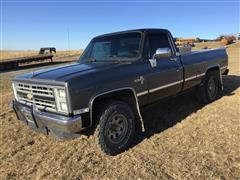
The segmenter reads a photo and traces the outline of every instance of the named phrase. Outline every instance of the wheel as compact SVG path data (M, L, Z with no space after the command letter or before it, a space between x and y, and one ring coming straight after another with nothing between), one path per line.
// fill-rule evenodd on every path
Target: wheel
M219 72L215 70L208 72L205 78L203 86L200 87L199 96L199 100L205 103L209 103L219 98L221 94L222 89L221 85L221 81Z
M127 103L119 101L112 101L107 103L107 104L100 115L99 123L96 129L95 134L99 146L102 151L109 155L115 155L127 149L131 143L132 142L135 131L135 119L133 111Z

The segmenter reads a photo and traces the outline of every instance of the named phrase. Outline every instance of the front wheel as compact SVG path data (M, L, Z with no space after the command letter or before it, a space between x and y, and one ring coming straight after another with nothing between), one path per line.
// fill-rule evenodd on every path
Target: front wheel
M112 102L108 102L104 109L102 113L100 113L100 118L99 123L96 130L95 135L97 139L100 149L109 155L114 155L119 153L128 148L131 143L132 142L135 131L135 119L134 114L131 108L127 103L119 101L110 101Z

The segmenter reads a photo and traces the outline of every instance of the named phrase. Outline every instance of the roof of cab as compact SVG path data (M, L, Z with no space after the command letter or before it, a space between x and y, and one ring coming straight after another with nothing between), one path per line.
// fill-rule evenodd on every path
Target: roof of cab
M135 29L123 31L121 31L110 33L105 34L94 37L97 38L103 37L107 36L110 36L122 34L135 32L139 32L152 31L161 31L170 32L166 29L152 28L143 28L141 29Z

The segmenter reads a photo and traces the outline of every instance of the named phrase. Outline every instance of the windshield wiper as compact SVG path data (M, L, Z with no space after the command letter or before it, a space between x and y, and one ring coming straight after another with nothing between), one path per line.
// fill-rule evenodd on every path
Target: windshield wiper
M115 60L119 62L123 62L120 60L122 59L115 55L109 55L108 57L112 59L113 60Z
M91 57L87 60L91 62L96 62L96 58L92 57Z
M87 59L82 60L80 59L76 62L83 63L96 62L96 59L93 57L91 57Z
M96 62L97 60L93 57L91 57L85 60L79 60L80 63L92 62Z

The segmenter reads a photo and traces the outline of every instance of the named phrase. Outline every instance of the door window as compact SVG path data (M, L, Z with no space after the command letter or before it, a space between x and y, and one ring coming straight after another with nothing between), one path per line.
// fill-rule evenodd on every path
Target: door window
M171 45L167 34L163 33L150 33L148 37L149 39L149 50L148 54L150 57L154 57L153 56L158 48L170 48L171 50Z

